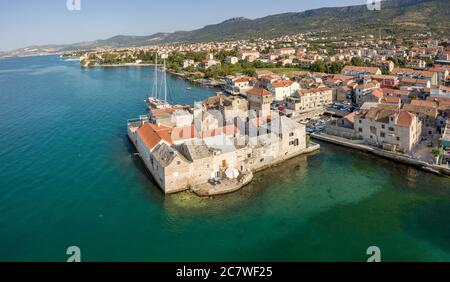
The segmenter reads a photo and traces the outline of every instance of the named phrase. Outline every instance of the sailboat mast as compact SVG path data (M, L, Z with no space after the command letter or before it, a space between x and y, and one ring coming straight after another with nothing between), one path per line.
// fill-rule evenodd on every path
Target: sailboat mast
M156 51L155 55L156 59L155 70L155 89L154 98L158 99L158 54Z

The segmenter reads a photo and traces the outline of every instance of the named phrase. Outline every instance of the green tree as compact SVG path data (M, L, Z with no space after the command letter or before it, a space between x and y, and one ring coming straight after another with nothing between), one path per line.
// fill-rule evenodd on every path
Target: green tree
M351 60L351 65L354 66L364 66L365 64L361 58L359 57L353 57Z
M441 146L440 148L434 148L431 153L432 153L433 157L435 157L436 161L436 164L440 165L440 159L443 155L444 157L444 150Z
M329 68L329 72L333 74L339 74L341 73L343 68L343 64L338 62L332 62Z
M311 65L310 70L314 72L326 72L327 70L327 65L322 61L316 61Z

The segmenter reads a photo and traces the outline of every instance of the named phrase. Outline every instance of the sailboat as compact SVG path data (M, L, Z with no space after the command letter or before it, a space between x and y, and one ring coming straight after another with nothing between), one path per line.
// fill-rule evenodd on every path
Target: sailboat
M155 72L155 78L154 83L153 90L149 97L145 101L149 110L158 109L170 108L171 106L167 101L167 86L166 65L166 56L163 57L164 61L162 72L162 83L161 88L159 88L158 81L159 72L158 63L158 53L156 53Z

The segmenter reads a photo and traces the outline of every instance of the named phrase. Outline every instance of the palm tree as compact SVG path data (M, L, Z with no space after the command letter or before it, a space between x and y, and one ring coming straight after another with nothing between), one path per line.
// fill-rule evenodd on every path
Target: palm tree
M444 155L444 151L442 147L438 148L434 148L431 153L432 153L433 157L435 157L436 161L436 164L439 165L440 163L440 158Z

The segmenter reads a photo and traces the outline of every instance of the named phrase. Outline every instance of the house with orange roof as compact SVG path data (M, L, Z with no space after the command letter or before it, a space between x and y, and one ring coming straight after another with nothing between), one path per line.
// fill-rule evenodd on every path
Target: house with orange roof
M325 133L331 135L349 139L353 139L356 138L354 127L355 117L357 113L358 112L353 112L341 118L327 122L325 129Z
M133 140L141 158L156 182L166 193L172 193L186 190L185 186L191 176L190 175L190 162L181 154L172 147L173 143L171 133L171 128L156 125L149 123L145 123L134 131L129 131L130 140ZM172 175L177 177L168 177L172 171L175 171Z
M405 104L403 109L409 112L413 113L419 118L422 123L422 136L425 138L432 138L436 134L440 134L440 129L437 122L437 118L439 114L438 108L438 104L434 101L430 100L412 100L410 104Z
M273 97L274 101L282 101L289 97L298 90L300 89L300 85L298 82L290 80L281 80L274 82L270 83L267 87L270 92L272 92Z
M276 74L272 74L270 75L266 75L261 77L259 80L258 86L264 87L267 88L270 84L280 80L282 79L282 76Z
M380 103L385 104L395 105L399 107L400 109L401 105L401 99L397 97L383 97L380 102Z
M263 88L253 88L246 92L248 102L249 104L249 110L254 111L256 112L258 116L266 116L270 115L271 111L270 107L273 100L273 96L271 92Z
M430 67L432 68L427 68L426 71L432 72L436 73L437 77L437 85L445 85L447 77L449 76L450 72L450 71L448 68L442 67Z
M360 106L366 102L379 102L379 99L383 97L382 93L381 96L382 97L378 97L379 92L375 91L376 89L380 89L380 85L381 84L376 81L369 81L371 82L367 82L360 84L356 85L353 89L355 98L355 103Z
M244 91L253 87L255 82L256 82L256 79L252 77L243 76L232 80L231 83L231 88L233 91L234 92L240 93Z
M370 67L350 66L345 66L342 70L342 74L348 76L356 77L359 78L363 78L369 76L378 75L382 75L382 71L377 67Z
M380 104L366 110L362 110L355 115L355 120L354 124L356 136L365 141L370 145L375 146L391 151L397 151L405 153L409 152L420 142L422 126L421 122L416 115L408 111L399 109L396 105Z
M314 110L323 108L332 103L333 101L333 89L326 87L318 87L320 88L301 89L296 92L290 97L287 98L287 103L288 109L295 111L302 112L306 112Z
M387 88L382 88L383 96L386 97L396 97L401 99L402 103L404 103L405 104L410 102L411 100L411 98L412 92L408 90L402 90Z
M375 76L371 76L370 79L377 81L380 83L380 87L383 88L394 88L398 85L399 81L397 77L396 76L388 75L373 75Z
M430 81L432 86L433 85L437 85L438 83L438 78L437 73L429 71L420 70L416 70L407 68L395 68L392 72L392 74L397 76L399 79L407 77L412 78L421 79L425 79Z
M405 77L401 79L399 85L400 89L416 88L423 88L421 89L430 88L431 86L431 82L428 80L424 79L420 79L414 78Z
M443 85L436 87L432 87L431 90L431 97L438 98L450 98L450 86L441 86Z

